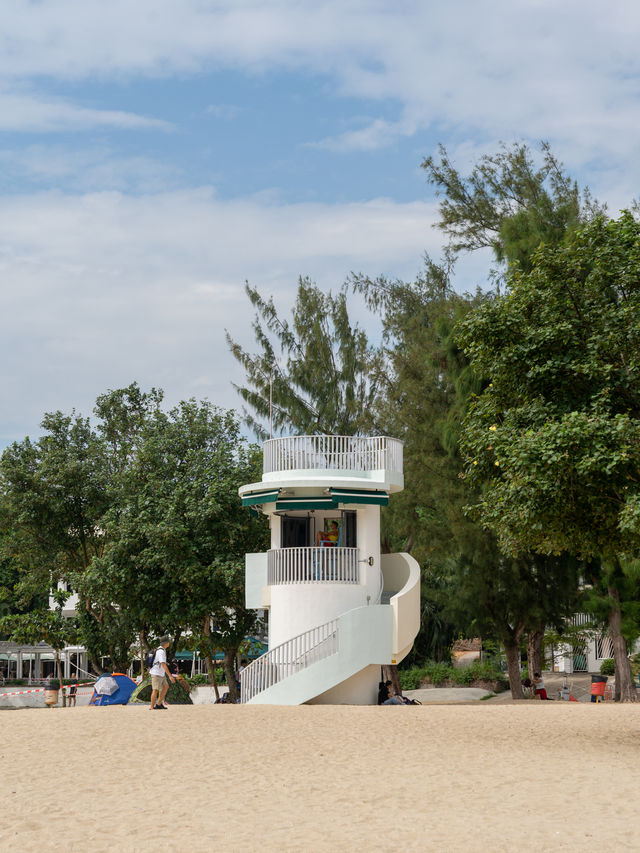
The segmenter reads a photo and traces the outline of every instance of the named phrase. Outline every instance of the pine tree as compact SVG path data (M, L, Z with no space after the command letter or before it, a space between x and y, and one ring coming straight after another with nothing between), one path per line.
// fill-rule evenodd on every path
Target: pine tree
M227 334L227 339L232 353L246 371L246 385L234 386L250 410L244 410L244 421L263 440L274 432L293 431L303 434L324 434L353 435L367 432L372 426L371 412L377 392L376 350L368 344L366 333L350 320L345 293L324 294L308 279L300 278L291 321L279 317L272 298L265 301L254 287L246 285L247 296L257 311L253 327L259 352L254 355L248 353Z

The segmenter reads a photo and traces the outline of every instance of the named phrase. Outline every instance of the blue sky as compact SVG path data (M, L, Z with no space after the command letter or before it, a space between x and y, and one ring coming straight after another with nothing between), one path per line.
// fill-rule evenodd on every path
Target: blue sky
M224 329L250 346L250 315L242 286L246 278L288 312L299 275L308 275L323 287L337 289L351 270L409 278L419 271L425 250L437 256L442 238L433 228L438 206L419 165L442 141L462 170L501 142L549 140L570 171L615 213L638 195L640 124L640 12L634 4L540 0L440 3L408 0L261 0L41 0L5 2L0 30L0 327L0 447L37 431L43 412L57 409L89 412L98 393L133 382L164 387L169 403L193 395L229 407L238 402L230 383L242 377L226 349ZM482 283L487 258L469 258L459 269L460 288Z

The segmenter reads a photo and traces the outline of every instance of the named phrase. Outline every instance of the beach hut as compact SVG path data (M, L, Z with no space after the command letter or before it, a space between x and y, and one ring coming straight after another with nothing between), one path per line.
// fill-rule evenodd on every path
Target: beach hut
M272 545L266 553L246 554L245 606L268 611L268 651L249 664L241 675L242 702L278 704L324 703L375 704L381 664L398 664L409 652L420 626L420 571L417 563L409 554L380 554L380 507L387 505L390 495L403 489L402 441L385 437L311 435L271 439L263 444L263 480L240 487L239 494L244 506L268 517Z
M135 681L125 674L119 673L105 673L96 683L94 687L94 692L90 701L90 705L97 706L126 705L137 686Z

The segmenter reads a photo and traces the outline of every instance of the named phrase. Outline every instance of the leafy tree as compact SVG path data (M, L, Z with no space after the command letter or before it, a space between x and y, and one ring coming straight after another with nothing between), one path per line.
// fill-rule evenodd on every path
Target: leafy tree
M568 176L546 142L541 144L542 164L537 166L533 154L526 144L503 145L497 153L481 157L467 177L462 177L453 164L444 146L440 146L438 159L430 156L421 163L429 182L434 185L442 196L438 226L450 238L449 248L453 254L490 247L499 263L516 264L525 270L530 270L532 256L540 244L557 245L580 224L603 212L603 208L591 198L588 189L580 193L576 182Z
M20 644L35 645L41 642L45 642L54 649L57 673L61 686L63 682L63 676L60 657L60 650L77 640L76 628L72 620L65 618L62 614L62 608L67 594L58 590L54 595L57 606L55 610L44 608L35 609L27 613L10 615L0 620L0 630L7 633L10 640ZM67 707L64 689L62 695L63 707Z
M244 554L265 545L265 528L243 509L236 493L240 485L257 479L260 460L255 448L246 445L233 414L193 400L181 403L167 413L155 408L140 419L134 449L115 479L112 505L102 519L109 543L103 555L94 561L85 578L92 597L101 607L116 606L147 639L149 634L172 633L177 639L185 630L207 638L212 618L219 627L216 645L228 651L230 661L247 631L255 624L255 614L244 610ZM103 433L111 428L109 406L105 403L100 412L106 419ZM116 408L119 420L128 425L131 419L122 416L121 398ZM126 443L113 431L117 445Z
M527 633L536 642L531 645L531 668L538 663L545 625L561 627L565 616L571 613L576 599L577 567L554 557L520 556L517 560L501 552L492 536L466 515L465 506L475 500L473 488L460 477L463 465L458 448L461 423L474 395L486 384L461 350L456 339L457 325L490 298L481 294L462 296L453 292L449 284L450 267L427 262L424 277L413 284L359 279L353 281L374 307L382 308L385 348L385 373L388 383L376 414L387 430L405 440L405 491L396 497L383 516L383 530L397 547L411 549L423 566L426 593L436 577L441 579L439 596L442 613L432 612L424 622L415 648L427 648L430 635L441 619L465 632L499 640L504 645L509 665L510 684L514 697L522 697L519 657L520 644Z
M45 415L41 424L44 434L36 443L27 438L6 448L0 461L0 483L4 523L11 531L3 543L5 555L19 568L20 576L16 589L23 602L43 595L43 591L63 580L73 589L81 592L84 575L94 557L102 553L105 541L100 521L108 505L108 476L102 444L92 430L87 418L56 412ZM91 600L81 594L81 603L91 618L99 622L104 621L105 613L93 609Z
M637 473L640 467L640 224L627 212L614 222L600 217L569 237L566 246L544 248L535 256L532 271L512 270L507 294L483 306L463 323L460 339L475 368L492 379L475 404L465 424L463 444L468 482L482 490L476 507L483 524L496 533L503 551L517 554L529 548L543 554L570 553L602 570L621 698L635 701L622 622L622 604L629 575L624 566L637 557L640 546L640 490Z
M371 423L370 410L376 396L375 371L376 351L369 346L365 332L350 322L345 294L324 294L310 280L300 278L291 322L279 317L272 299L265 301L254 287L246 285L247 296L258 312L253 327L260 353L249 355L227 333L227 340L232 353L245 369L247 385L235 387L243 399L264 423L245 410L245 420L259 438L266 439L270 433L267 424L275 431L294 429L301 434L328 434L351 435L366 432Z

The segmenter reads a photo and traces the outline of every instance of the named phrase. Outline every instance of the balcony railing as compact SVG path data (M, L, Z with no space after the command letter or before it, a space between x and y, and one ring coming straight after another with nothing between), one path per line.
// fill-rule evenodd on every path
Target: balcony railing
M324 624L309 630L281 644L258 658L243 670L241 680L241 702L246 703L257 694L314 663L330 656L338 651L338 620L332 620Z
M361 472L375 470L387 470L401 475L403 468L403 445L401 440L385 437L334 436L320 435L311 435L271 439L265 442L263 448L263 470L265 474L283 471L306 470L335 470Z
M276 549L268 551L268 585L320 582L332 582L350 584L359 584L358 548L334 547L299 547Z

